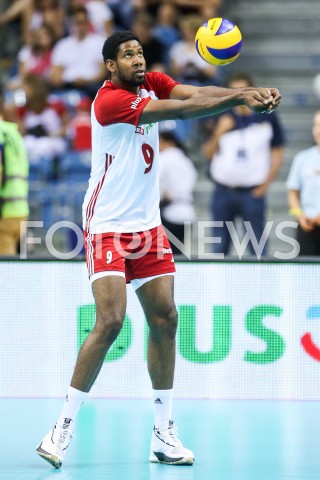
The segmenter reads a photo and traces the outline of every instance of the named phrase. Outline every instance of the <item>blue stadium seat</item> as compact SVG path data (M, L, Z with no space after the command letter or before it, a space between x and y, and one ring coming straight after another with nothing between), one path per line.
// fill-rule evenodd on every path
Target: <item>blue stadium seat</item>
M75 111L80 102L83 98L87 98L89 99L88 95L79 90L73 89L71 90L54 90L56 91L50 93L49 100L53 101L53 102L57 100L62 102L65 106L69 112L71 112Z
M44 158L39 160L37 163L30 163L29 168L29 181L32 182L39 182L44 181L42 182L48 181L52 177L53 171L53 166L52 162L49 162L48 159Z
M30 184L29 193L29 203L31 214L32 220L37 221L43 221L43 228L48 229L54 222L54 215L52 198L50 192L46 185L41 182Z
M77 151L70 151L62 157L60 162L59 169L59 178L64 182L73 183L84 182L88 182L90 174L91 168L91 151L85 151L81 152Z

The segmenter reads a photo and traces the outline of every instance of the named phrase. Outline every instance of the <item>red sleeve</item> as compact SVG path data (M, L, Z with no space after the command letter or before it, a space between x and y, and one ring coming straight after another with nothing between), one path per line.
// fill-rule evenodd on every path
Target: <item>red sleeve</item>
M141 114L145 106L151 99L150 97L146 98L141 98L138 96L125 90L117 89L112 90L105 88L101 88L94 102L94 111L98 122L104 126L117 123L127 123L138 126Z
M169 76L161 72L151 72L146 74L146 85L149 90L153 90L159 99L170 99L170 94L172 90L175 86L180 83L176 81Z

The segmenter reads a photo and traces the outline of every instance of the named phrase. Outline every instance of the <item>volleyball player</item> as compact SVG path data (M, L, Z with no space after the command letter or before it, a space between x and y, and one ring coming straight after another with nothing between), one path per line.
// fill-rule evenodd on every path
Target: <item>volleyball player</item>
M138 38L131 32L121 31L113 34L105 41L102 52L109 78L98 91L92 107L92 171L83 206L83 221L88 272L96 305L96 325L81 347L71 382L61 414L56 423L37 448L37 453L56 468L60 467L73 434L74 422L81 405L85 400L101 368L108 350L117 337L122 327L126 309L126 283L131 282L145 313L149 327L148 354L148 369L152 383L155 419L151 442L150 461L178 465L193 465L194 453L185 447L179 439L172 418L172 400L175 358L175 337L177 325L177 313L173 297L175 267L169 243L161 225L159 210L158 164L158 121L173 119L182 119L212 115L243 103L256 112L268 112L279 105L280 95L277 89L253 88L240 90L182 85L162 73L147 73L143 50Z

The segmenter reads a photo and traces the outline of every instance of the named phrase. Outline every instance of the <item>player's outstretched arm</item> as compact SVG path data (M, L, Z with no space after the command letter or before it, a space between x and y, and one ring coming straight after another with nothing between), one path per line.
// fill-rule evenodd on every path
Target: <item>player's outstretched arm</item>
M236 92L239 93L248 91L261 90L261 94L267 98L269 94L269 91L273 99L271 108L274 109L279 105L281 99L281 95L277 88L257 88L253 87L239 88L228 88L213 86L206 86L202 87L183 84L180 84L175 86L172 90L170 98L175 99L184 100L193 97L197 96L214 97L224 97Z
M174 119L184 119L202 117L217 114L239 105L246 105L255 113L267 112L272 104L274 99L269 89L261 89L246 90L238 92L232 89L229 93L222 97L212 96L207 97L196 95L184 100L177 100L173 99L167 100L150 100L145 106L141 115L139 123L144 124Z

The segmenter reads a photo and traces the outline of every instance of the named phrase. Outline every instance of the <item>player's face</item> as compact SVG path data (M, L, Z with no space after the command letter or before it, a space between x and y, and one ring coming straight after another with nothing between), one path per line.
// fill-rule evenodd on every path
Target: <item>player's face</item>
M134 86L139 86L143 84L145 80L146 64L143 54L143 49L139 42L135 40L131 40L120 45L119 48L116 62L115 63L116 70L115 72L119 79L124 82L128 83Z

